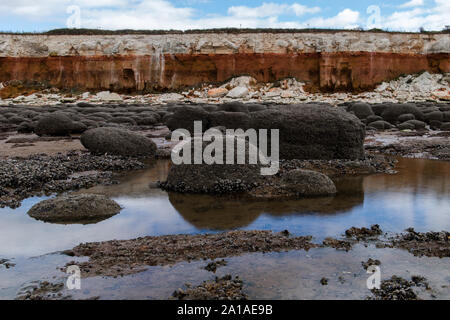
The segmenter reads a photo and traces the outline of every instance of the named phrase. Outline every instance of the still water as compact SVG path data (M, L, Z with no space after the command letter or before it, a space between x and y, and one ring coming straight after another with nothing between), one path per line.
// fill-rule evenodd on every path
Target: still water
M153 181L164 180L168 173L169 163L161 160L152 168L127 174L120 178L120 185L100 186L82 191L109 195L123 207L121 213L109 219L90 225L63 225L40 222L29 217L27 213L31 206L45 198L34 197L24 201L19 209L0 209L0 258L8 258L17 265L10 269L0 266L0 299L13 299L25 289L43 280L62 284L68 277L58 269L75 258L51 252L69 249L82 242L135 238L141 236L186 233L207 233L238 229L265 229L279 231L286 229L297 235L312 235L316 243L329 236L339 237L348 227L379 224L384 231L399 232L411 226L420 231L450 230L450 162L413 159L400 159L396 169L399 173L346 178L336 181L338 192L337 197L288 201L247 201L199 195L183 195L168 193L148 186ZM351 251L345 252L327 248L264 254L256 253L226 258L228 264L213 274L203 269L209 261L182 262L174 265L149 267L146 271L120 278L96 277L82 279L82 290L72 291L64 290L63 294L78 299L97 297L104 299L165 299L186 283L196 284L227 274L237 275L244 280L244 292L252 299L363 299L371 295L366 286L367 275L361 264L369 258L381 260L382 280L395 274L409 280L412 275L425 275L433 290L417 292L422 299L450 299L450 259L415 257L406 251L397 249L377 249L372 246L356 245ZM322 277L330 279L327 287L319 284Z
M35 197L24 200L22 206L16 209L0 209L0 257L17 259L37 256L74 247L80 243L116 239L128 239L150 235L207 233L238 229L264 229L278 231L287 229L297 235L312 235L315 242L329 236L338 237L350 226L368 226L378 223L384 231L400 232L409 227L413 227L420 231L438 231L450 229L450 163L430 160L412 159L398 159L397 174L380 174L362 177L345 178L337 181L338 195L334 197L285 201L247 201L200 195L184 195L169 193L148 186L151 181L165 180L169 166L168 161L159 161L150 169L128 173L120 179L120 185L98 186L81 192L106 194L119 203L123 208L120 214L95 224L83 225L77 224L67 225L51 224L35 220L27 215L27 211L36 203L46 198Z

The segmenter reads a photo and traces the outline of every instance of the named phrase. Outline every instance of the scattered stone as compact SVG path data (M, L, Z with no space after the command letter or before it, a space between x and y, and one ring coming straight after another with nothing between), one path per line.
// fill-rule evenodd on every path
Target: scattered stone
M208 97L212 98L216 98L223 97L227 95L229 91L225 88L214 88L209 90L208 91Z
M96 94L96 98L100 100L110 102L117 101L121 101L123 100L121 96L120 95L116 93L112 93L108 91L103 91Z
M38 281L30 284L20 290L15 300L58 300L69 299L72 297L62 295L62 291L64 288L64 283L61 282L57 283L51 283L47 281Z
M366 270L371 266L377 265L376 266L382 265L381 264L381 262L379 260L375 259L375 260L371 258L369 258L365 263L363 260L362 265L365 270Z
M407 250L411 253L416 256L439 257L439 258L450 257L450 232L443 231L439 232L429 232L423 233L415 231L413 228L408 228L406 234L398 235L391 239L391 246Z
M344 240L340 240L329 237L325 239L324 240L322 245L326 247L329 247L334 248L338 250L343 250L348 251L352 249L352 243L348 241Z
M230 90L226 96L229 98L233 98L234 99L246 97L248 95L249 91L246 87L237 87L231 90Z
M321 285L326 286L324 285L328 285L328 279L324 277L320 280Z
M370 229L363 227L362 228L352 227L344 232L347 238L353 238L359 241L364 240L376 238L383 233L379 225L375 224L370 227Z
M172 298L180 300L247 300L248 296L243 291L243 282L237 276L233 279L231 275L227 275L221 278L216 277L214 281L206 281L194 288L189 287L185 290L179 289L173 293Z
M380 289L375 288L371 290L374 296L375 297L368 297L367 300L418 300L417 294L413 291L412 287L417 286L415 282L406 280L400 277L394 275L390 279L381 281Z
M224 266L228 265L227 264L226 260L222 259L221 260L215 261L208 263L206 267L204 269L210 272L211 272L215 273L218 267Z

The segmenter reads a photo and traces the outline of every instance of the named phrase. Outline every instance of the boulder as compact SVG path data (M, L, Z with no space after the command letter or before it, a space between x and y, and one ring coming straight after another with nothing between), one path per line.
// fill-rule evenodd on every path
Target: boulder
M218 111L235 112L239 112L248 113L249 111L248 107L247 105L240 102L231 102L229 103L225 103L221 105L220 104L217 108Z
M440 130L445 131L450 131L450 122L446 122L448 123L443 123L440 128Z
M400 130L415 130L415 125L411 123L405 122L403 123L402 123L396 126Z
M207 130L209 127L209 121L208 117L209 113L200 107L190 106L179 106L173 109L174 113L171 115L167 116L166 124L168 128L172 131L176 130L181 128L186 129L193 134L194 128L194 121L202 121L203 126L203 130Z
M250 128L261 129L279 129L280 146L280 159L358 159L364 157L364 150L363 145L365 134L365 128L362 122L355 116L349 113L344 110L327 105L309 104L301 104L299 105L289 105L275 106L266 110L250 113L252 121Z
M81 142L86 149L95 154L106 154L126 156L137 156L154 157L156 154L156 144L150 139L144 136L132 132L117 128L107 127L100 128L96 128L85 131L81 137Z
M73 122L66 114L58 112L46 114L39 119L34 127L34 131L37 135L42 136L46 135L51 136L64 136L68 135L72 132L73 128Z
M107 102L117 101L121 101L123 100L120 95L116 93L112 93L108 91L104 91L96 94L96 98L103 101L109 101Z
M209 90L207 94L209 96L207 97L213 98L224 97L226 94L227 96L228 90L225 88L213 88Z
M226 164L227 155L224 149L222 160L223 164L208 164L203 162L202 164L173 164L170 169L166 182L164 184L164 188L173 191L184 193L210 193L215 194L248 191L257 185L261 178L261 165L257 164L237 164L237 148L234 148L234 164ZM197 139L201 143L203 152L208 145L208 142L203 142L201 138L196 137L189 140L192 153L194 150L194 141ZM251 147L256 148L248 142L244 142L247 155ZM235 137L229 137L235 141L235 143L239 140L243 141L243 139ZM221 141L224 146L227 136L222 136Z
M420 129L424 129L426 125L426 123L418 120L410 120L403 123L404 124L409 124L414 126L414 129L418 130Z
M360 102L349 105L347 108L347 111L352 112L360 119L365 119L369 116L374 115L374 113L371 108L369 104Z
M46 222L66 224L77 223L84 224L93 223L107 219L119 213L121 208L115 201L111 200L104 196L91 194L81 194L77 195L69 195L61 196L51 199L42 201L36 204L28 211L28 215L38 220L41 220Z
M442 122L440 121L435 120L431 120L429 123L431 129L435 130L439 130L442 124Z
M242 98L247 96L249 92L248 88L239 86L229 91L226 97L235 99L238 98Z
M441 123L444 119L444 113L440 111L436 111L432 112L425 114L425 118L427 121L428 122L432 120L441 121Z
M294 194L292 195L309 197L333 195L337 193L336 187L332 180L327 176L319 172L308 170L296 169L282 173L280 187L284 192Z
M220 111L218 112L214 112L210 113L208 118L209 120L208 122L211 127L222 126L226 128L231 128L235 129L240 128L245 130L251 127L251 120L250 116L246 113L242 112L230 112Z
M371 115L366 118L366 122L367 124L377 121L383 120L384 119L380 116L375 115Z
M423 120L424 116L422 112L413 104L391 104L385 109L381 115L385 121L389 122L393 124L397 123L399 119L399 116L405 114L413 114L417 120Z
M385 130L393 128L393 124L392 126L390 123L383 120L379 120L379 121L372 122L367 126L374 128L378 130Z
M398 121L402 123L410 120L415 120L415 116L412 114L403 114L398 117Z
M34 124L32 122L28 121L25 121L18 125L17 129L18 133L30 133L34 132Z
M280 139L280 159L356 159L364 157L363 143L365 134L364 126L358 118L342 109L336 108L326 104L300 104L298 105L273 105L268 108L261 105L260 111L248 112L230 112L222 111L210 113L199 107L180 107L174 110L174 114L167 117L166 123L171 131L181 128L186 129L192 133L195 120L201 120L203 125L203 131L213 127L223 126L228 129L279 129ZM240 105L234 105L233 110L238 111ZM230 106L220 107L230 110Z

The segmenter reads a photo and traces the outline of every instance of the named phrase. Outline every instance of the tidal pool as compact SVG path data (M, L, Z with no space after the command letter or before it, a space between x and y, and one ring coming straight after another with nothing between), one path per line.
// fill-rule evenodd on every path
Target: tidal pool
M319 242L326 237L338 237L351 226L363 227L378 223L384 231L399 232L411 226L420 231L450 230L450 162L400 158L396 167L397 173L344 178L337 181L338 193L336 197L282 201L253 201L198 195L183 195L166 192L149 186L151 182L166 179L169 167L169 161L159 161L152 168L128 173L120 178L120 185L98 186L81 191L108 195L123 207L120 214L95 224L81 225L77 224L67 225L45 223L28 217L27 210L46 197L35 197L24 200L22 206L16 209L0 209L0 258L10 259L17 266L7 269L0 265L0 298L14 298L21 286L33 280L60 278L64 275L56 269L74 258L49 253L72 248L80 243L116 239L129 239L151 235L210 233L237 229L282 231L286 229L296 235L313 235L313 242ZM318 298L363 298L368 295L365 285L366 275L360 264L363 259L383 257L382 266L387 268L383 277L394 274L407 276L413 273L424 275L435 284L438 298L447 297L450 280L449 258L417 258L403 250L366 248L359 246L347 253L327 248L301 252L254 254L228 258L229 265L219 269L218 275L228 272L245 280L245 289L251 298L285 298L289 299ZM201 268L207 262L200 261L191 263L181 263L171 267L152 267L142 273L117 279L99 277L86 279L83 291L69 293L75 298L98 296L105 298L167 298L172 292L186 282L199 283L214 276ZM333 279L325 292L318 282L324 276ZM339 276L348 278L343 283Z
M169 163L161 160L153 168L128 173L120 179L121 184L109 186L98 186L79 192L105 193L124 207L120 214L95 224L82 225L78 224L67 225L53 224L38 221L28 216L27 211L44 197L35 197L24 200L22 206L16 209L0 209L0 257L7 258L31 257L71 248L82 242L87 242L118 239L129 239L147 235L188 234L225 231L237 229L282 231L286 229L297 235L312 235L317 242L328 236L338 236L351 226L368 226L378 223L384 231L400 232L409 227L413 227L420 231L438 231L450 229L450 163L430 160L410 159L398 159L397 174L382 174L360 177L350 177L337 181L338 195L334 197L281 201L246 201L202 195L186 195L171 193L148 187L152 181L164 180L168 173Z

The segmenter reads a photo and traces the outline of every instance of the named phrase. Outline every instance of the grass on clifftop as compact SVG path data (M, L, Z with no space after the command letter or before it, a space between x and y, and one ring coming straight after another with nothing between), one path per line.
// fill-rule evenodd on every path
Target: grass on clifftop
M389 31L378 29L372 29L368 30L356 29L351 30L345 29L282 29L260 28L251 29L247 28L242 29L238 28L199 29L187 30L183 31L179 30L134 30L130 29L118 30L88 29L73 29L64 28L60 29L56 29L45 32L0 32L0 34L23 35L134 35L154 35L177 34L191 34L214 33L229 33L233 34L246 33L317 33L344 32L350 32L348 31L358 32L396 33L415 34L421 33L428 34L450 34L450 29L439 31L404 32L402 31Z

